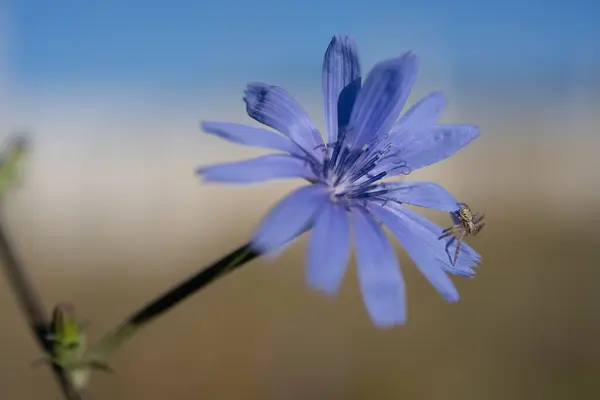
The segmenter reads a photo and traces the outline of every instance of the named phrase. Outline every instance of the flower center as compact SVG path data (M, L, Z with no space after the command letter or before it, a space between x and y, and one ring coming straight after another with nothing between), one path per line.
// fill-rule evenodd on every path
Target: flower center
M376 139L369 144L359 148L353 149L347 145L340 145L339 142L328 145L325 149L321 173L323 183L327 184L330 189L330 198L332 202L347 201L364 201L384 198L388 191L385 184L379 181L399 169L403 169L402 174L410 173L407 163L400 159L399 155L394 151L394 146L384 138Z
M352 148L346 137L348 131L340 131L337 142L329 143L322 146L323 154L322 163L312 165L313 169L323 183L329 187L331 202L374 199L383 197L388 191L385 183L377 182L401 168L403 174L408 174L410 170L406 162L401 160L395 147L389 140L389 135L384 135L373 140L359 148Z

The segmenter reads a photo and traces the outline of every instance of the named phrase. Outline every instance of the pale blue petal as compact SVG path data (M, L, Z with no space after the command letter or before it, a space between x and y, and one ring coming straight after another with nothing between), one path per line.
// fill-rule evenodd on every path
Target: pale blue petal
M417 206L439 210L448 212L455 211L459 208L458 201L445 189L442 186L432 182L387 182L381 185L390 190L389 193L381 196L383 198Z
M317 155L322 155L323 141L319 132L304 109L281 87L259 83L254 83L247 86L244 99L248 115L257 121L266 125L284 134L310 154Z
M394 125L391 130L390 136L393 137L394 143L397 141L401 143L403 133L414 131L421 131L434 125L444 109L446 105L446 101L442 92L432 92L415 104L403 114L401 118Z
M405 214L406 210L411 211L404 207L399 207L395 210L375 205L371 205L370 210L392 233L398 240L423 274L428 280L445 299L450 302L454 302L459 300L459 294L451 279L444 273L443 263L436 259L435 252L442 252L443 245L433 233Z
M418 70L418 60L417 56L409 52L400 57L382 62L376 65L369 74L360 91L351 115L350 126L353 129L350 134L353 139L352 143L355 149L371 142L373 138L387 135L398 117L409 95L416 78Z
M309 180L316 180L316 176L310 167L308 161L294 156L278 154L270 154L243 161L227 163L217 164L199 168L196 172L207 182L248 183L257 183L275 179L290 178L303 178Z
M273 208L269 212L260 225L253 237L252 242L253 247L262 253L270 252L285 244L303 232L304 230L309 229L314 217L317 212L327 205L329 201L329 193L325 185L318 184L314 184L300 188L294 191L289 194Z
M406 320L406 301L405 284L401 274L398 262L394 251L384 232L373 218L360 208L351 209L354 227L359 280L362 293L368 312L375 325L379 327L387 327L398 324L403 324Z
M394 144L402 160L406 162L411 171L439 162L451 156L470 143L479 136L480 131L478 127L474 125L443 124L441 125L433 125L427 129L419 130L416 129L403 131L395 140Z
M275 132L264 129L241 124L222 122L202 122L201 127L205 132L219 137L232 142L250 146L279 150L295 155L301 156L305 153L294 143L290 139Z
M344 206L338 203L332 203L323 209L316 219L310 237L306 275L309 286L331 295L337 293L347 268L350 250L350 230L348 213Z
M338 127L343 128L348 124L353 106L361 86L361 71L357 46L354 40L346 36L335 36L331 41L325 54L322 71L322 86L324 101L324 113L327 138L329 143L334 143L338 136Z

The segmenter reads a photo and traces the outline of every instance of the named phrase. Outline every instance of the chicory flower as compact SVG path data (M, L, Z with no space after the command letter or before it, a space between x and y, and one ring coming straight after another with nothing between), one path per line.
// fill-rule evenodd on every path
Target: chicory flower
M441 92L433 92L412 106L398 119L417 77L418 59L412 52L378 63L363 82L356 43L348 37L336 36L331 41L324 57L322 78L326 141L302 107L281 87L260 83L248 84L244 99L249 117L277 131L239 124L220 122L203 122L203 130L232 142L282 151L244 161L201 167L198 172L206 182L252 183L284 178L303 178L310 183L289 194L268 213L254 235L251 245L262 254L278 249L309 228L310 232L306 278L311 287L333 295L338 291L346 270L353 240L357 258L359 283L366 307L375 325L382 327L404 323L406 319L405 285L394 250L383 229L384 224L402 245L423 274L448 302L458 301L459 294L448 274L471 276L481 256L464 243L455 266L451 263L446 242L438 240L443 229L406 206L406 204L454 213L459 208L458 201L440 185L430 182L383 181L387 178L402 175L450 157L477 137L480 129L472 125L440 124L436 122L446 103Z

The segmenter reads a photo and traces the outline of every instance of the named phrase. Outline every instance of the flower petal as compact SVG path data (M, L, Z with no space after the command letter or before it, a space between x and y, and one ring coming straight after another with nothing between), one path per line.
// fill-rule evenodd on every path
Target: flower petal
M346 36L335 36L331 41L326 51L323 63L322 82L323 88L325 124L328 143L334 143L338 136L338 127L343 128L348 124L353 107L361 85L361 71L357 47L354 40Z
M418 70L418 61L417 56L409 52L400 57L382 62L375 66L366 79L360 91L351 115L350 124L352 129L353 147L357 148L369 143L376 137L388 134L395 121L397 120L415 82Z
M449 212L455 211L459 209L458 201L445 189L442 186L432 182L388 182L381 184L384 188L389 190L388 194L382 195L381 198L392 200L421 207L434 209Z
M246 183L254 183L283 178L302 178L310 180L316 180L316 176L312 170L308 161L294 156L278 154L270 154L238 162L225 163L202 167L197 170L197 174L201 175L204 181L211 182Z
M397 207L395 210L374 205L369 209L392 233L398 240L423 274L428 280L445 299L450 302L454 302L459 300L459 294L451 279L445 274L442 262L436 259L434 252L436 251L443 252L443 245L434 234L414 220L410 218L405 214L405 210L412 211L404 207Z
M250 146L279 150L295 155L300 156L304 154L300 148L288 138L275 132L264 129L241 124L222 122L207 122L202 122L201 127L205 132L219 137L232 142Z
M451 156L467 145L480 135L479 128L474 125L444 124L440 125L434 125L429 128L421 130L416 129L403 131L398 137L395 144L399 150L403 160L407 163L411 171L439 162Z
M316 219L310 238L306 276L309 286L331 295L337 292L345 274L349 257L350 247L350 231L348 213L343 205L332 203L326 206Z
M329 194L325 186L320 184L314 184L300 188L294 191L289 194L274 207L270 211L261 223L254 235L252 242L253 247L262 253L266 253L276 249L290 241L300 234L306 229L309 228L315 214L325 206L329 201Z
M244 99L248 115L257 121L274 129L289 137L294 142L302 148L309 154L318 155L317 150L324 145L319 132L304 109L281 87L259 83L254 83L247 86Z
M432 92L415 104L403 114L401 118L394 125L391 130L390 136L394 137L394 142L398 141L401 142L403 133L413 131L421 131L425 128L428 128L435 124L446 105L446 101L442 92Z
M405 284L401 274L398 262L394 251L384 232L373 218L360 209L354 207L351 211L354 225L359 282L366 307L375 325L379 327L386 327L397 324L403 324L406 320L406 301Z

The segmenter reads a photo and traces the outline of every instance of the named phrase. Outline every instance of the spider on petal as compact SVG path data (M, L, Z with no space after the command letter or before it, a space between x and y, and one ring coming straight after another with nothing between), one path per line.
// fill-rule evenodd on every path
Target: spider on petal
M446 247L449 248L458 237L454 256L452 264L455 265L461 248L461 244L466 236L476 236L485 227L485 223L483 222L484 214L474 213L468 205L464 203L459 203L460 207L458 211L449 213L454 223L454 225L442 231L442 235L438 238L441 239L455 235L457 236L447 242Z

